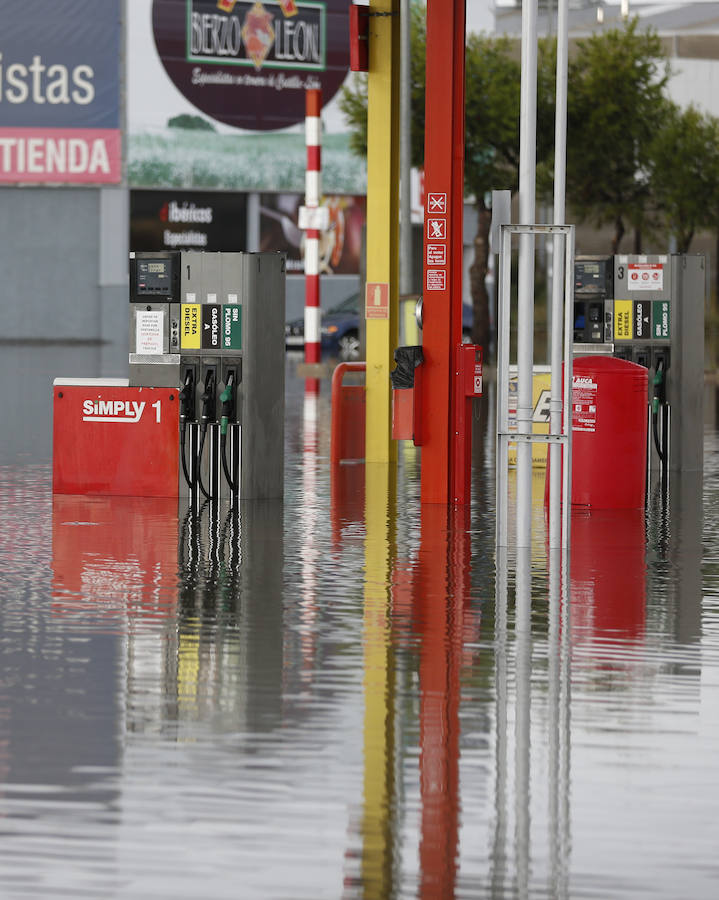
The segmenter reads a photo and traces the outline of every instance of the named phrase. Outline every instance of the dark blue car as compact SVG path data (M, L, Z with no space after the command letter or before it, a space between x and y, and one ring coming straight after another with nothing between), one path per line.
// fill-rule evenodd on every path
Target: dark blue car
M322 352L345 361L360 359L360 293L354 293L340 303L322 313L321 340ZM288 348L302 348L304 344L304 318L298 318L285 325L285 343ZM469 341L472 325L472 308L468 305L463 303L463 340Z

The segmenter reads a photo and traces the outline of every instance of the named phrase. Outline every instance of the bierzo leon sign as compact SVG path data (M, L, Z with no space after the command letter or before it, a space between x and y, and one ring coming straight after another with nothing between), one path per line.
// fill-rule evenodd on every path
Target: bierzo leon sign
M119 183L122 176L119 87L120 77L120 0L55 0L51 15L38 15L37 7L22 0L0 0L0 183Z
M164 68L180 92L200 110L217 120L236 127L256 131L274 130L298 123L304 118L304 98L306 89L321 89L324 104L335 95L348 72L348 4L345 0L171 0L153 0L153 27L156 46Z

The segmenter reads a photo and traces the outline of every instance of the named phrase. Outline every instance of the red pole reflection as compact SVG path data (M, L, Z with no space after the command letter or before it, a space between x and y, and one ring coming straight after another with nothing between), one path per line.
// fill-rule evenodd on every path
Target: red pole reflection
M467 507L448 512L444 505L425 504L422 508L421 539L415 586L415 620L417 629L422 638L420 656L420 774L422 805L420 855L421 882L420 897L429 898L454 897L457 867L460 799L459 794L459 723L460 677L465 627L472 614L468 607L470 592L470 544Z

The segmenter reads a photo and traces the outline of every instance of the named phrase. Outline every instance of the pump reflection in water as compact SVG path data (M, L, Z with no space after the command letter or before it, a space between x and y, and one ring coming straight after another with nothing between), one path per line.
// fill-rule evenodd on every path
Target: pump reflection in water
M205 504L199 517L189 512L182 524L180 539L180 584L176 637L167 641L165 668L168 680L166 694L176 700L173 715L179 728L191 736L194 724L212 718L213 729L229 732L244 728L253 731L276 727L282 719L282 687L286 676L282 600L284 552L283 535L283 504L277 501L254 501L220 514L212 504Z

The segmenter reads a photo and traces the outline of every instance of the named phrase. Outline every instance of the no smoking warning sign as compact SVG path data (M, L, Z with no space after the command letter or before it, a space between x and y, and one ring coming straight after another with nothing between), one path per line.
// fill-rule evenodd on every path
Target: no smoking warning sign
M663 290L663 265L660 263L642 263L640 264L629 264L627 267L627 278L628 290L636 290L659 291Z
M428 192L427 209L428 213L433 214L446 214L447 210L447 193L432 192Z

